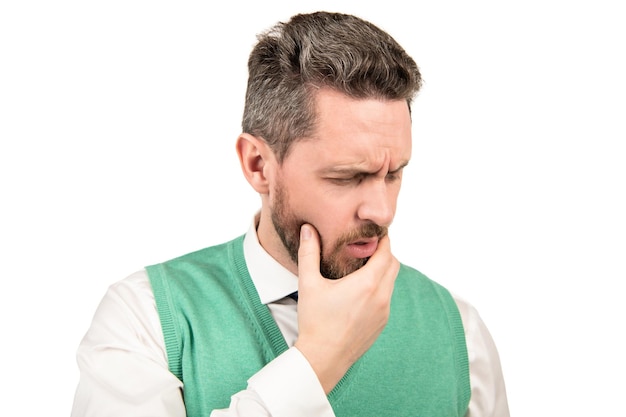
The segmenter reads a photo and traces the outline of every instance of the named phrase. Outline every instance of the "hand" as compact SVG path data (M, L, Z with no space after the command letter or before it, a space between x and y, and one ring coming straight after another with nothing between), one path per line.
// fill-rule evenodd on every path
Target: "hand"
M399 263L391 253L388 235L379 240L377 250L362 268L338 280L329 280L320 275L320 244L318 232L310 225L302 225L298 258L299 284L298 319L299 337L295 344L311 365L327 394L331 391L351 366L371 347L386 325L389 317L391 298L396 277L399 270Z

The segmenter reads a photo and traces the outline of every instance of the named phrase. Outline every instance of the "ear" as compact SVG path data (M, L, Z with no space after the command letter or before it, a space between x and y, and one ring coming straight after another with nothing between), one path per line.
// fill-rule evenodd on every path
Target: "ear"
M237 139L236 149L240 162L243 174L252 187L260 194L267 194L269 191L269 184L268 171L273 160L273 153L265 141L255 136L243 132Z

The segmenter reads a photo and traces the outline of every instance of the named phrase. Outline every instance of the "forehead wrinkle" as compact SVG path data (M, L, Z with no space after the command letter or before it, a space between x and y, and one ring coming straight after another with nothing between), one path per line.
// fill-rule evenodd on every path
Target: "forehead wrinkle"
M359 142L349 150L340 149L334 148L333 151L327 153L328 159L327 167L321 169L336 172L342 171L346 172L349 171L373 173L380 172L386 168L389 172L397 170L407 165L410 159L410 149L400 149L392 145L382 144L372 146L370 141Z

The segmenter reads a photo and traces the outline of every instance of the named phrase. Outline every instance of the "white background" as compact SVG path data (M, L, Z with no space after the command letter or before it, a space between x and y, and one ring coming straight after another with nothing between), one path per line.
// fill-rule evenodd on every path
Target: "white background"
M306 1L264 2L32 1L4 1L0 7L0 255L1 269L0 312L3 358L1 415L69 415L78 375L74 353L107 286L144 266L243 234L260 201L241 176L234 149L243 107L247 56L258 32L296 12L323 9L356 13L389 31L419 63L426 82L414 106L414 157L407 171L396 221L391 231L396 255L476 305L499 345L513 416L562 416L617 415L623 412L625 362L623 282L626 277L625 126L625 16L615 1L493 1L369 2Z

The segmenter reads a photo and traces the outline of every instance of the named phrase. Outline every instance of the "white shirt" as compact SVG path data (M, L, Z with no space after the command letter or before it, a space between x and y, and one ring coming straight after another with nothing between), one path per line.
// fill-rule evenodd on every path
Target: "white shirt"
M183 384L169 370L163 335L152 289L145 271L140 271L111 286L98 307L91 325L78 349L77 358L81 373L71 417L137 416L166 417L182 417L186 415L182 394ZM211 417L311 416L320 417L334 417L334 413L316 376L306 359L293 345L297 338L297 304L285 296L297 290L298 278L273 259L259 244L253 223L244 240L244 254L250 275L262 302L267 305L290 348L260 370L248 380L247 389L233 395L228 409L212 411ZM467 417L509 417L509 411L499 357L492 338L476 310L468 303L455 296L464 326L470 366L470 381L472 394Z

